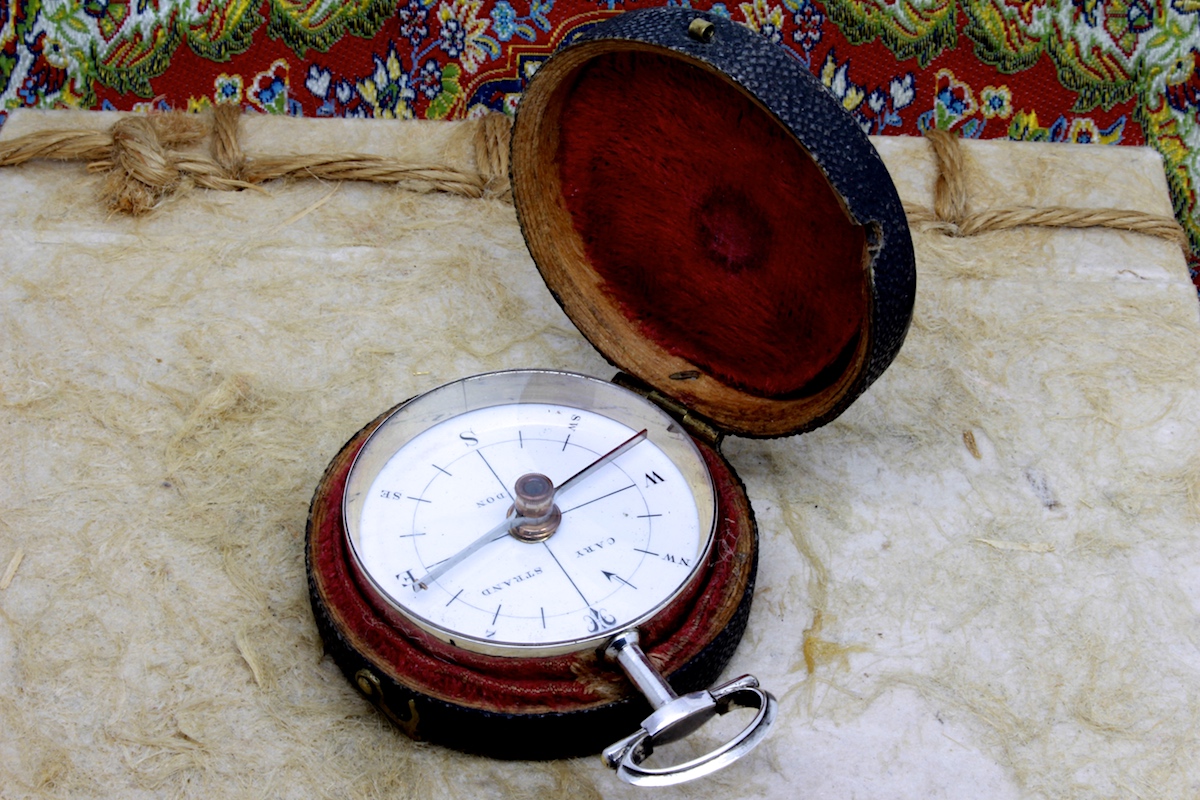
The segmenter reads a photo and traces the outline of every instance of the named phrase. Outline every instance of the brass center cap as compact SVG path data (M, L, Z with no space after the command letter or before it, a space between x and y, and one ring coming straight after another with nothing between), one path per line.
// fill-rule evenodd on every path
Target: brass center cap
M561 511L554 503L555 488L551 480L543 474L531 473L520 476L516 482L514 489L515 502L509 513L534 520L514 527L509 532L513 537L526 542L541 542L553 535L561 522Z

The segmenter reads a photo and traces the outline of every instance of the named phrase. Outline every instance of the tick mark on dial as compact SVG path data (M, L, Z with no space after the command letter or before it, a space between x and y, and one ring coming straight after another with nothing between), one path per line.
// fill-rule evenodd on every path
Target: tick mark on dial
M432 503L432 501L428 499L417 497L410 496L407 498L419 502L428 503Z
M415 532L410 534L400 534L395 538L410 538L424 536L427 534L424 532Z
M461 589L445 604L447 607L457 599L462 593L464 589Z
M435 464L431 464L434 468L447 475L452 477L452 473L441 467Z
M571 433L570 435L569 433L564 441L562 448L562 451L565 451L571 437Z
M505 483L499 476L483 454L482 450L478 450L476 451L487 467L489 471L506 493L508 491L508 487Z
M632 548L636 551L653 556L658 556L659 554L655 552L650 551L639 548Z
M494 626L498 618L500 611L502 607L502 604L497 606L497 608L493 617L492 624Z
M558 559L545 541L542 544L568 580L584 602L586 604L590 606L590 602L575 583L568 572Z
M661 514L647 514L645 515L637 515L637 518L647 518L660 517L663 515Z

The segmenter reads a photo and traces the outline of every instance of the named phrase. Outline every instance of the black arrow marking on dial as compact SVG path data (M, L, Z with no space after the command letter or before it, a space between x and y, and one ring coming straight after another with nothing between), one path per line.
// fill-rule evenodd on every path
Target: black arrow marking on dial
M614 579L636 590L636 586L624 579L614 573L602 570L602 574L611 582Z

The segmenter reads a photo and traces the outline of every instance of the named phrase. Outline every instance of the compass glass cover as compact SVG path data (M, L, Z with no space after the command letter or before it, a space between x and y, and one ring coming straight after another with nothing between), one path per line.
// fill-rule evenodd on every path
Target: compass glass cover
M383 601L422 628L453 645L478 652L512 655L546 655L583 649L650 618L684 590L706 560L713 541L715 499L710 476L697 447L673 419L641 397L613 384L565 372L515 371L478 376L444 386L405 404L372 435L357 459L347 483L344 512L351 552ZM554 497L562 521L545 541L524 541L503 531L482 545L479 540L514 514L514 486L521 475L545 474L556 487L644 429L646 437ZM441 573L438 565L460 558Z

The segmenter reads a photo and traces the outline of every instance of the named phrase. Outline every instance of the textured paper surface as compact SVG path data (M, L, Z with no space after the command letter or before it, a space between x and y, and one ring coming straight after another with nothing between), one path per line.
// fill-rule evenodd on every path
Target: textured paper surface
M0 691L0 795L15 797L635 797L595 760L505 764L412 743L389 727L322 655L306 599L302 543L308 499L327 461L356 429L397 400L476 371L534 366L613 374L558 309L526 254L511 206L379 187L296 182L258 193L188 193L142 221L110 216L95 206L95 181L77 164L38 164L0 171ZM1179 797L1200 794L1200 508L1200 371L1194 354L1200 314L1176 247L1134 233L1024 230L957 240L917 233L918 297L910 338L892 369L837 422L804 437L725 444L758 513L763 555L751 626L728 674L754 673L782 700L778 729L755 754L706 782L656 792L660 797ZM1170 215L1160 161L1148 150L969 142L967 148L975 205L1119 206ZM455 126L249 118L245 149L428 153L431 160L471 158ZM934 166L923 141L876 140L906 202L930 206ZM105 125L111 120L14 112L4 138L47 126Z

